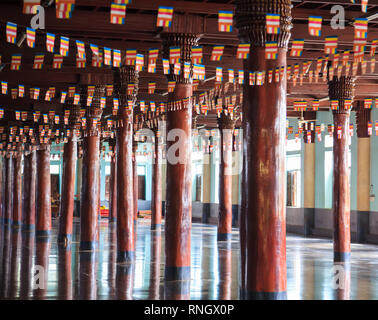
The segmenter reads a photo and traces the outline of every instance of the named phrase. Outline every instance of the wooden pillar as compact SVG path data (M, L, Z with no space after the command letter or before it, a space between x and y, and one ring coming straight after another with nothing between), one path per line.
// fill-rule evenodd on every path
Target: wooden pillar
M23 189L23 227L22 225L24 231L30 231L35 229L36 209L36 188L37 166L37 162L36 151L32 148L24 157L24 166Z
M161 182L162 174L162 170L161 166L162 158L162 144L160 134L160 132L157 127L154 131L155 135L155 152L154 150L155 155L154 159L152 181L152 207L151 205L152 210L151 229L154 230L158 230L161 228L162 214L162 180Z
M84 132L83 143L82 176L81 203L80 204L80 250L95 250L97 246L98 234L98 208L99 186L100 146L100 141L99 132L97 124L101 117L102 111L100 105L101 97L105 96L105 85L96 85L92 105L87 111L88 116L86 132ZM82 91L82 103L84 106L86 94L87 86L83 86Z
M48 290L48 279L49 271L48 273L49 265L49 256L51 247L51 243L50 238L40 238L36 240L35 257L35 266L38 266L38 276L33 277L33 280L39 279L38 287L34 287L33 294L33 298L36 300L46 300L46 294ZM33 284L36 285L36 283Z
M368 124L371 119L371 109L364 108L363 103L359 101L356 111L357 135L357 209L357 240L359 243L366 242L366 236L369 232L370 195L370 187L371 183L370 179L371 171L371 144L368 126Z
M76 133L74 131L72 137L69 138L68 142L64 144L63 159L62 193L60 207L59 228L58 243L64 246L64 247L68 247L72 240L73 215L74 211L75 180L76 176L77 147Z
M44 144L40 145L37 151L37 184L36 188L37 192L37 215L36 236L49 236L51 231L51 186L50 163L50 145Z
M117 240L117 262L131 262L134 258L135 245L134 240L134 203L133 172L132 156L133 132L133 114L132 109L128 107L127 101L132 100L134 104L136 100L136 95L138 88L138 74L133 67L127 66L115 71L114 78L114 94L119 98L120 104L120 126L117 131L116 141L117 147ZM128 83L135 83L135 88L132 94L125 95Z
M117 159L115 150L116 144L116 143L115 139L110 139L109 144L112 149L111 163L110 182L109 203L110 214L109 216L110 222L115 222L117 219L117 174L116 167L117 169L116 159Z
M232 147L234 123L231 115L226 115L223 112L218 122L220 131L220 146L221 150L220 155L219 188L219 210L218 235L217 237L218 241L228 241L232 239L232 176L233 172L232 163Z
M13 183L13 214L12 223L13 227L20 227L22 222L22 169L21 165L22 159L22 155L21 151L18 151L13 159L14 174Z
M5 173L6 173L5 178L5 183L4 204L4 224L9 225L11 224L13 207L12 205L13 201L13 196L12 198L13 192L12 193L13 187L13 160L11 155L7 155L5 159L5 164L6 168Z
M96 277L97 273L96 266L96 252L80 252L79 256L80 262L80 267L79 265L80 270L79 283L79 300L95 300L97 297L97 284ZM83 171L85 166L83 160ZM83 181L84 184L84 178Z
M338 79L335 75L328 83L329 89L329 94L330 100L339 100L338 110L333 111L334 128L333 141L333 204L332 208L333 212L334 230L334 262L348 262L350 259L350 196L349 170L349 123L350 109L345 107L345 100L349 99L353 100L354 96L354 78L347 76L342 76Z
M160 274L161 252L161 233L158 229L157 232L151 233L151 244L150 246L151 250L150 254L151 258L150 265L150 276L149 293L148 300L160 300Z
M241 234L241 242L242 280L241 297L245 299L286 299L286 241L285 184L285 135L286 113L286 71L279 82L266 83L262 86L250 86L248 80L244 81L243 90L243 165L242 181ZM236 3L235 18L240 40L251 44L250 56L244 62L244 68L245 72L256 70L267 70L279 68L286 68L287 63L286 59L291 27L291 2L287 0L269 0L263 1L241 0ZM266 34L266 13L280 14L280 35ZM267 41L277 41L278 47L277 59L273 60L265 59L265 45ZM244 78L248 79L248 72Z
M134 224L135 226L134 230L136 233L136 227L138 216L138 199L139 195L138 178L137 167L136 154L138 147L138 142L134 138L133 143L133 156L132 160L133 172L133 181L134 201Z
M176 84L174 91L168 94L168 105L166 117L167 125L167 160L165 234L165 280L189 280L191 272L191 237L192 203L191 144L192 118L192 83L190 79L185 79L182 71L180 75L174 75L172 64L170 73L167 80L174 80ZM163 42L163 54L165 58L169 58L169 48L173 46L179 46L181 55L180 60L181 66L186 62L190 62L192 47L197 44L199 37L197 34L166 33L168 34L162 34ZM188 104L177 109L170 107L172 102L181 100L189 97ZM173 30L179 30L181 24L189 26L194 24L193 18L187 17L188 20L178 21ZM171 146L175 152L170 151Z

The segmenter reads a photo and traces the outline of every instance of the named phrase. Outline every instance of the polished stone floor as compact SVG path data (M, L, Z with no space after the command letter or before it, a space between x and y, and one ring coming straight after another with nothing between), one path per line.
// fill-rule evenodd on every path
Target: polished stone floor
M78 239L79 221L74 222L75 233L71 251L59 250L56 241L56 220L50 241L36 242L34 237L2 227L0 239L0 299L228 299L239 299L239 251L238 230L234 229L232 243L216 243L216 226L193 223L192 232L192 274L191 281L164 283L164 233L150 230L150 220L139 219L137 226L136 257L135 263L131 265L117 264L115 246L116 238L115 225L109 225L106 218L100 222L99 250L94 253L78 251ZM288 299L378 299L378 246L368 245L352 244L352 260L349 269L334 269L331 240L298 237L287 235L287 271ZM338 283L345 286L340 290L334 290L334 272L341 277ZM32 275L35 281L40 288L32 288ZM49 272L44 273L34 266L41 266Z

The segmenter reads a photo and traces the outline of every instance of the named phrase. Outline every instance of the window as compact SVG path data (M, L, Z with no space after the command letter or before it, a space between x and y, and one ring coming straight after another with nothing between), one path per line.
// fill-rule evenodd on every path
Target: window
M286 157L287 179L287 206L294 207L300 207L301 183L301 157L299 153L294 155L289 155Z
M286 151L290 152L295 151L300 151L301 149L301 141L299 138L297 142L295 139L291 139L293 140L287 140L286 149Z

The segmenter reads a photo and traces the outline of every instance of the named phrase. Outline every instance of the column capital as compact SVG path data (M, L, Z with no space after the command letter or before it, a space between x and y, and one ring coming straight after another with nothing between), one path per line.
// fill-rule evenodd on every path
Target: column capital
M342 113L346 114L350 114L350 109L345 107L345 100L352 100L352 104L355 94L355 77L349 76L342 76L339 78L335 75L332 80L328 79L328 83L329 95L330 100L338 100L339 102L338 110L332 110L334 114L338 114Z
M222 112L220 118L217 119L218 125L220 130L225 129L229 129L233 130L235 126L235 122L236 122L234 118L230 118L232 117L228 114L227 116L224 112Z
M265 47L265 43L268 41L278 41L278 47L287 49L291 34L292 25L291 6L291 0L236 0L235 19L236 23L235 25L239 32L240 41L249 43L254 47ZM279 14L280 16L280 34L267 34L266 29L266 13Z
M101 107L101 98L105 96L106 86L101 84L95 85L94 94L91 107L87 107L87 117L88 119L86 129L86 135L95 136L99 135L99 131L98 127L103 111ZM80 100L82 107L86 106L86 102L88 90L88 86L82 86L81 89Z
M192 63L191 66L190 74L189 78L184 78L184 71L183 73L184 66L184 62L192 62L192 47L198 45L198 41L200 38L200 34L184 33L163 33L161 35L163 46L163 50L162 54L165 59L169 59L169 53L170 47L180 47L180 62L181 70L180 75L175 75L173 65L170 64L170 72L167 76L168 80L174 81L178 83L188 84L192 82Z
M368 133L368 124L370 120L371 122L371 109L364 108L363 102L359 101L358 102L354 110L356 114L357 133L357 137L360 138L370 138L370 136Z

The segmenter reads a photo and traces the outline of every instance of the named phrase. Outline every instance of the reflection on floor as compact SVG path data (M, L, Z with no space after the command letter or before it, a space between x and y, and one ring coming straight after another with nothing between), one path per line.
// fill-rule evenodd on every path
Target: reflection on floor
M192 233L192 280L166 283L164 279L164 232L150 231L149 220L139 220L137 227L136 258L135 263L130 265L121 265L116 263L116 234L114 225L102 220L100 224L100 241L99 250L95 252L79 252L78 247L79 222L75 220L74 227L75 233L71 250L58 250L56 235L57 227L55 221L53 233L49 241L37 241L26 233L18 232L1 225L0 244L0 299L187 299L239 299L239 249L238 230L234 230L232 242L228 244L224 242L216 243L216 226L193 224ZM333 269L332 241L312 238L304 238L288 235L287 240L287 269L288 299L378 299L378 246L352 244L352 261L349 270ZM342 277L337 284L345 286L340 290L333 290L334 274ZM39 287L32 288L32 274ZM41 267L49 271L43 274Z

